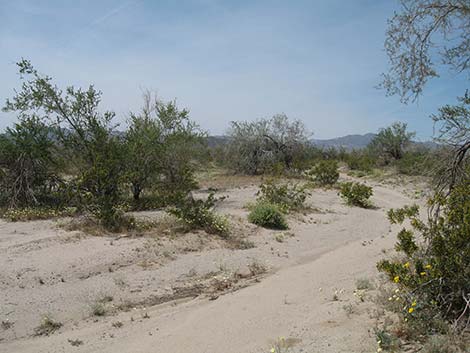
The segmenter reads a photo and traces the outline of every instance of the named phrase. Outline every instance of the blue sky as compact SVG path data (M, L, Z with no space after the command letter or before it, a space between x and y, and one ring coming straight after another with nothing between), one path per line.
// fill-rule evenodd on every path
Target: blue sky
M213 134L222 134L232 120L252 120L283 112L290 117L303 120L316 138L329 138L347 134L373 132L397 120L407 122L423 141L432 136L432 123L429 117L441 105L455 102L455 97L465 91L467 78L448 72L427 86L418 104L402 105L397 97L386 97L385 92L374 88L380 81L380 74L387 69L387 60L383 48L387 20L398 7L397 2L392 0L226 1L207 0L155 1L146 0L82 1L0 0L0 101L11 97L19 82L14 63L23 57L30 59L39 71L53 77L59 85L85 86L92 83L103 92L102 108L116 111L118 122L124 123L130 111L137 111L141 103L142 89L156 90L160 98L167 100L176 98L180 106L188 108L193 119ZM0 129L11 124L16 116L0 112Z

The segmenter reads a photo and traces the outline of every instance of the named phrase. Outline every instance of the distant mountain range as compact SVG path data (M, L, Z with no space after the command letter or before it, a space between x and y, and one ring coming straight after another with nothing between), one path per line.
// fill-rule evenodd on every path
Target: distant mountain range
M367 133L362 135L358 134L354 134L330 139L312 139L311 142L314 145L321 148L343 148L347 150L360 149L364 148L372 141L376 134L372 133ZM207 141L209 147L213 147L225 144L228 142L227 136L222 136L208 136ZM425 142L414 142L414 146L420 146L428 148L436 148L438 145L434 142L429 141Z
M368 133L363 135L356 134L343 136L344 137L340 137L329 139L312 139L311 142L315 145L319 147L328 148L345 148L346 150L359 149L364 148L372 141L376 134L372 133Z

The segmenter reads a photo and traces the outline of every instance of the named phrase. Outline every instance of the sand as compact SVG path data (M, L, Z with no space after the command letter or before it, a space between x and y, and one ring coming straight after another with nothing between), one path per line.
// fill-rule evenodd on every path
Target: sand
M371 300L361 301L354 294L357 279L364 278L376 283L378 274L374 265L394 246L396 230L389 225L386 215L388 209L418 202L411 197L410 188L374 184L373 209L347 207L334 190L314 190L308 200L312 210L289 217L290 230L281 232L263 229L247 223L245 204L253 200L258 187L249 184L223 190L222 194L230 196L218 205L218 211L230 217L235 234L256 247L237 250L225 240L200 232L174 235L159 229L138 237L88 235L77 231L68 231L60 226L69 220L53 220L10 223L0 220L0 320L12 324L0 327L0 352L175 352L200 352L215 353L268 352L278 337L285 337L291 346L288 352L370 352L376 350L376 339L373 330L377 318ZM35 336L35 329L47 315L64 325L50 336ZM162 217L161 212L142 212L139 217L155 218ZM93 310L98 306L105 309L105 316L93 316ZM376 294L372 290L364 292L367 299Z

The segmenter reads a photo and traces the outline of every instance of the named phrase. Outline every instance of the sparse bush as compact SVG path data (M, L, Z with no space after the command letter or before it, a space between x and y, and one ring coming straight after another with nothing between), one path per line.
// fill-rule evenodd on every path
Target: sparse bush
M246 121L238 122L232 122L230 130L228 131L229 141L225 148L225 161L228 167L238 172L253 175L276 171L292 170L295 166L301 165L308 157L309 153L309 135L303 123L299 120L290 121L286 115L282 114L278 114L269 119L263 119L251 122Z
M340 194L343 199L345 199L347 204L349 205L367 208L371 207L371 204L369 200L373 193L372 187L360 183L354 182L345 182L341 184L340 190Z
M366 278L360 278L356 280L356 288L359 290L369 290L374 288L374 284L373 283L370 279Z
M229 223L227 218L214 212L215 203L220 199L215 198L215 193L211 191L206 200L194 199L192 196L179 201L175 207L171 207L167 211L182 221L191 229L203 229L209 233L220 234L218 235L227 236L229 232Z
M26 115L20 115L20 121L11 128L7 128L5 134L0 134L0 194L4 194L1 201L7 202L10 208L23 207L30 207L43 205L49 201L53 192L61 182L58 176L59 164L56 152L56 147L50 136L54 131L48 127L34 114L30 116Z
M304 187L297 185L292 186L287 183L277 183L272 179L271 179L260 185L260 189L257 194L258 196L257 201L274 204L278 206L282 212L288 212L291 210L298 210L303 207L308 194Z
M470 245L469 239L470 229L470 182L457 185L446 198L438 194L433 201L435 206L440 208L440 215L423 222L419 216L419 208L415 206L389 211L390 222L401 224L408 218L412 229L403 228L398 234L398 241L395 249L402 254L404 260L384 260L378 263L378 269L387 274L390 280L399 288L403 302L402 310L398 312L407 320L407 324L415 330L424 334L441 333L446 333L449 327L442 323L452 323L456 329L462 329L466 327L470 308ZM425 241L417 242L416 232Z
M282 212L278 206L274 204L266 202L257 202L252 208L249 214L248 218L251 223L267 228L283 230L288 229L288 225Z
M332 186L337 182L339 178L338 163L334 160L323 160L319 162L309 170L308 174L312 181L322 186Z

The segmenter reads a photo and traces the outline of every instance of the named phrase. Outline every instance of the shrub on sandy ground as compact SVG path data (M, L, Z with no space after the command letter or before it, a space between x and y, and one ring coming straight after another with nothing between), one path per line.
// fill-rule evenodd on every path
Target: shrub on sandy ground
M372 187L360 183L354 182L345 182L341 184L340 193L341 197L345 200L348 205L356 206L360 207L367 208L371 207L371 204L369 200L373 193Z
M21 115L19 122L14 124L13 127L7 127L5 133L0 135L0 196L0 203L5 203L11 208L43 205L46 201L51 201L52 192L60 182L58 177L59 165L55 144L50 137L54 130L45 125L38 117L34 115Z
M204 149L204 141L205 133L200 130L197 124L190 120L188 110L178 108L175 101L166 103L159 100L147 90L144 94L144 104L139 114L131 114L130 124L125 136L126 154L126 178L130 184L134 200L138 203L142 192L151 189L164 190L168 193L172 191L188 192L196 187L193 174L193 162L201 156Z
M253 175L267 173L275 169L290 170L301 164L309 155L309 134L306 129L304 124L299 120L290 120L285 114L278 114L269 119L262 119L255 121L246 121L232 122L228 133L229 141L224 147L224 159L229 168L241 173Z
M375 161L371 153L369 153L366 151L359 151L353 150L345 157L345 161L347 165L350 170L354 170L366 172L370 172L375 165Z
M168 209L167 211L171 214L175 216L191 229L203 229L209 233L218 234L224 236L228 236L230 226L227 218L214 212L215 203L220 199L215 198L215 193L211 191L206 200L196 199L192 197L185 198L178 202L176 206Z
M251 223L267 228L284 230L288 229L288 225L284 215L280 208L275 204L270 203L266 202L257 202L251 209L248 218Z
M408 218L412 229L403 228L398 234L398 241L395 249L403 255L404 261L383 260L378 265L379 270L386 273L402 292L403 302L403 310L402 315L406 318L409 325L415 326L426 333L431 333L442 330L442 320L452 323L457 328L466 329L469 323L468 319L470 312L470 243L469 239L470 231L470 183L465 183L453 189L448 197L437 196L435 201L442 211L438 218L430 218L426 223L419 218L419 210L417 206L407 207L389 212L389 218L392 223L402 224ZM416 234L425 241L418 243Z
M322 160L312 167L307 173L310 179L315 183L321 186L332 186L338 181L339 177L338 165L337 161L333 160Z
M305 201L308 195L308 193L304 187L297 185L291 185L287 183L277 183L272 179L270 179L260 185L260 189L257 194L258 196L257 201L260 202L268 203L277 205L282 212L288 212L291 210L298 210L304 207Z
M406 149L411 143L412 139L416 133L407 131L407 123L395 122L389 127L381 129L371 142L368 147L378 155L383 158L386 164L392 160L398 160L402 158Z

